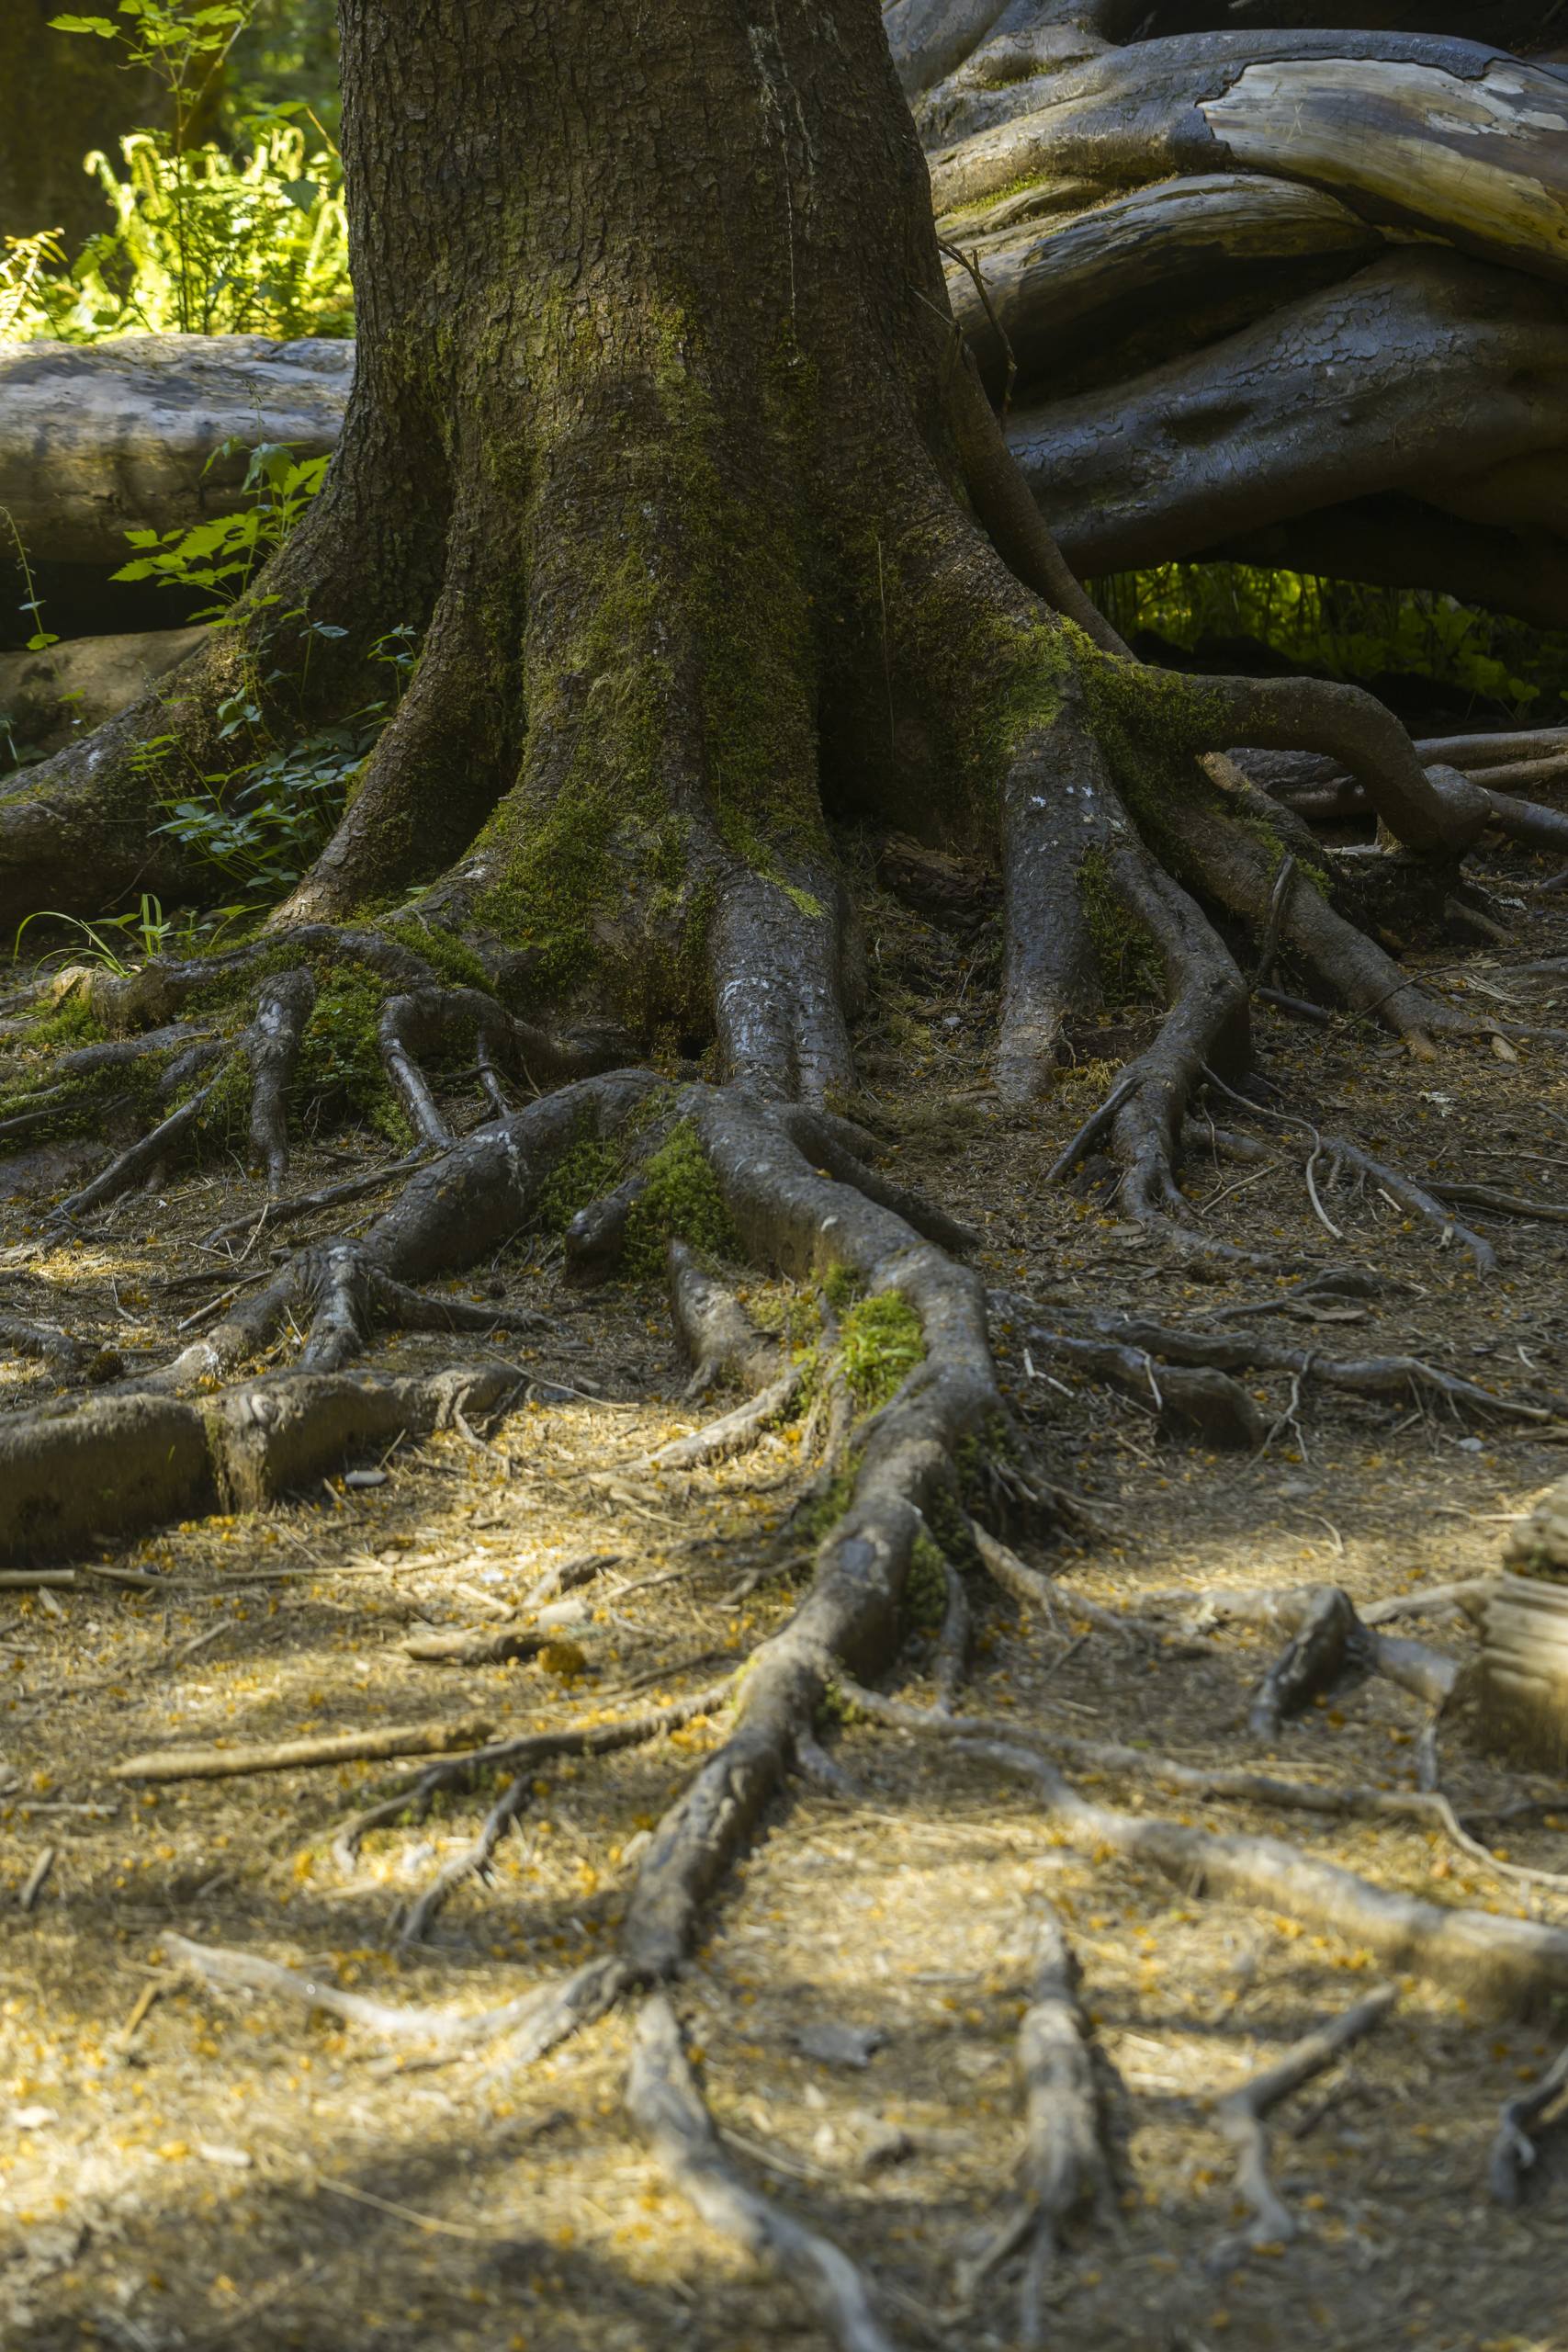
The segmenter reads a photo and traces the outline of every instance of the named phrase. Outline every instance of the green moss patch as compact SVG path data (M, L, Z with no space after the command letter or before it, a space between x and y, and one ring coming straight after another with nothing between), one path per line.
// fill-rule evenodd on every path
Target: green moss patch
M840 1329L840 1357L845 1381L860 1410L874 1411L887 1402L925 1358L924 1338L919 1317L906 1301L894 1293L883 1293L854 1304L844 1315Z
M683 1120L674 1125L643 1168L646 1186L629 1218L624 1263L633 1278L654 1279L662 1272L665 1242L673 1236L708 1256L734 1259L743 1254L739 1238L693 1125Z

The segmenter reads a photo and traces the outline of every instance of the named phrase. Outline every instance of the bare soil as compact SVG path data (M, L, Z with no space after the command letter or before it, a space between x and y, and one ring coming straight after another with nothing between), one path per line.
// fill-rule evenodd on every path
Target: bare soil
M349 1875L329 1855L333 1826L409 1776L384 1763L142 1788L109 1777L128 1754L180 1742L258 1741L450 1715L541 1727L696 1689L784 1621L810 1569L789 1510L811 1471L794 1426L718 1471L660 1476L630 1465L717 1408L687 1403L662 1297L624 1286L572 1291L549 1238L527 1237L454 1288L525 1291L557 1319L537 1343L397 1340L372 1360L410 1370L500 1355L529 1384L496 1425L423 1440L267 1514L189 1524L101 1555L68 1590L0 1594L0 2336L7 2349L426 2346L489 2352L731 2352L823 2343L784 2282L759 2275L669 2189L621 2108L627 2029L615 2017L524 2075L481 2052L441 2063L266 1997L200 1989L168 1961L171 1934L265 1954L388 2000L481 2009L608 1945L640 1841L718 1732L705 1723L615 1758L551 1767L486 1879L458 1888L423 1949L397 1946L398 1912L478 1828L482 1796L372 1833ZM1303 2233L1266 2253L1216 2259L1239 2209L1210 2104L1371 1983L1369 1955L1327 1935L1066 1850L1026 1792L942 1748L855 1723L823 1729L853 1795L799 1782L721 1895L680 1996L709 2104L746 2175L860 2258L902 2343L985 2352L1015 2340L1006 2275L965 2303L955 2280L1005 2209L1021 2144L1013 2049L1042 1906L1054 1905L1079 1952L1119 2142L1120 2222L1074 2238L1049 2287L1049 2339L1060 2347L1388 2346L1530 2352L1568 2345L1568 2177L1545 2175L1516 2214L1488 2202L1485 2164L1499 2109L1556 2052L1564 2022L1500 2023L1411 1978L1383 2029L1276 2120L1276 2171ZM1115 1030L1036 1115L1003 1112L982 1080L995 1006L981 935L949 938L886 899L874 905L866 1100L897 1173L977 1227L987 1279L1054 1307L1127 1307L1190 1328L1265 1302L1262 1329L1332 1354L1407 1351L1504 1390L1567 1387L1562 1228L1480 1216L1503 1260L1490 1283L1372 1188L1325 1195L1341 1243L1313 1221L1297 1168L1191 1167L1192 1202L1231 1240L1376 1275L1377 1295L1328 1308L1289 1304L1287 1279L1242 1267L1203 1277L1043 1171L1104 1091ZM1359 1602L1491 1570L1508 1524L1568 1464L1568 1419L1520 1433L1314 1390L1256 1457L1170 1443L1137 1403L1033 1364L1004 1325L998 1335L1013 1400L1053 1474L1102 1514L1105 1533L1032 1556L1101 1603L1134 1606L1141 1589L1341 1582ZM1568 1095L1561 1047L1453 1050L1421 1067L1347 1019L1324 1031L1260 1006L1260 1066L1280 1101L1402 1165L1568 1199ZM1031 1617L977 1582L968 1706L1218 1764L1263 1760L1245 1717L1270 1642L1239 1631L1145 1649ZM262 1193L237 1168L207 1166L124 1204L91 1239L61 1248L25 1193L6 1204L0 1295L10 1312L59 1311L135 1361L207 1295L162 1286L210 1264L214 1295L232 1273L198 1238ZM1412 1824L1344 1825L1208 1806L1203 1820L1290 1836L1387 1885L1568 1923L1568 1896L1507 1883ZM1313 1709L1277 1741L1278 1766L1327 1780L1410 1785L1418 1702L1380 1679ZM419 1625L498 1623L552 1564L604 1555L546 1662L457 1670L412 1663L400 1645ZM1495 874L1515 941L1430 976L1474 1010L1542 1020L1561 982L1516 967L1568 949L1568 923L1524 865ZM1487 1804L1541 1784L1454 1741L1443 1759L1455 1798ZM1509 1833L1514 1858L1568 1867L1565 1809ZM385 1153L340 1136L300 1153L300 1186ZM0 1406L19 1410L51 1393L37 1364L0 1364ZM903 1689L927 1701L930 1636L914 1635ZM1462 1620L1437 1619L1423 1637L1472 1656ZM1106 1784L1120 1804L1176 1814L1177 1801ZM29 1910L17 1898L45 1847L54 1859ZM1291 1383L1256 1384L1278 1420Z

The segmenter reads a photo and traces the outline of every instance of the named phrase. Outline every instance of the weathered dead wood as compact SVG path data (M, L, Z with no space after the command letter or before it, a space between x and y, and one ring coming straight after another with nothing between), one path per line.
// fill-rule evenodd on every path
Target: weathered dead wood
M107 565L124 562L128 529L184 527L236 505L250 448L262 440L289 443L301 457L326 452L335 442L353 373L354 345L338 340L279 343L262 336L127 335L93 345L34 341L0 349L0 495L35 560ZM225 441L235 444L235 456L217 455Z
M1506 2009L1532 2011L1568 1990L1568 1930L1505 1916L1442 1906L1378 1887L1364 1878L1271 1838L1226 1833L1212 1835L1168 1821L1123 1814L1082 1797L1043 1756L1023 1747L997 1741L959 1743L962 1752L1027 1780L1044 1802L1058 1834L1077 1850L1097 1858L1108 1849L1132 1861L1148 1863L1187 1888L1248 1903L1330 1931L1370 1951L1392 1969L1425 1976Z
M950 227L998 225L985 209L994 193L1020 191L1033 214L1080 210L1092 197L1196 171L1263 172L1330 190L1366 221L1417 226L1515 268L1559 278L1568 273L1562 228L1568 218L1567 115L1561 77L1494 51L1417 37L1247 30L1164 42L1150 55L1134 41L1043 85L1044 104L941 153L932 161L932 202Z
M1541 1575L1504 1575L1487 1595L1477 1690L1481 1723L1487 1738L1546 1770L1558 1770L1568 1758L1568 1584L1549 1581ZM1514 1531L1519 1555L1529 1556L1523 1528ZM1560 1490L1552 1489L1556 1510L1562 1510Z
M487 1737L491 1727L483 1720L468 1718L452 1722L433 1722L289 1740L268 1745L175 1748L138 1754L110 1768L110 1778L157 1781L237 1777L352 1761L443 1754L457 1748L471 1749Z
M701 2096L672 2007L663 1992L649 1993L638 2011L626 2092L628 2108L671 2181L688 2199L704 2221L775 2272L801 2296L829 2339L844 2352L895 2352L876 2313L872 2290L861 2271L838 2247L795 2221L744 2182L726 2154Z
M1008 439L1069 564L1088 577L1167 560L1178 548L1188 556L1348 501L1421 487L1443 468L1563 448L1560 385L1568 364L1568 331L1551 290L1519 278L1501 317L1496 274L1482 263L1425 248L1387 254L1345 283L1310 296L1189 356L1172 359L1120 386L1035 403L1026 392L1016 403ZM1325 431L1325 384L1333 390L1333 432Z
M950 267L947 282L953 311L990 386L999 381L1005 336L1026 383L1134 337L1155 297L1162 310L1187 290L1210 307L1234 305L1231 323L1240 326L1261 307L1274 308L1290 295L1370 262L1382 250L1382 237L1332 196L1308 187L1257 175L1193 174L1115 197L1074 220L1031 222L986 236L972 245L987 301L965 269Z
M1252 2208L1253 2219L1239 2238L1224 2241L1210 2259L1215 2267L1228 2264L1240 2251L1289 2243L1299 2233L1298 2221L1277 2192L1269 2171L1266 2119L1283 2101L1328 2069L1348 2049L1382 2024L1398 1999L1395 1987L1384 1985L1374 1990L1325 2026L1296 2041L1278 2061L1216 2101L1213 2111L1216 2127L1236 2154L1236 2190Z
M516 1619L486 1630L440 1629L410 1635L401 1645L407 1657L418 1662L468 1666L504 1663L534 1657L550 1638L548 1629L542 1629L531 1619Z
M1303 1597L1291 1641L1259 1684L1249 1712L1249 1727L1259 1739L1274 1739L1286 1718L1300 1712L1315 1697L1329 1690L1355 1660L1359 1623L1352 1602L1341 1588L1327 1585L1308 1589Z
M56 1858L56 1849L51 1845L43 1848L37 1856L17 1894L17 1906L25 1914L33 1909L53 1867Z
M205 635L201 627L70 639L38 653L0 653L0 710L6 711L16 742L36 752L51 752L124 709L194 650ZM0 447L4 445L6 419L5 356L0 350Z

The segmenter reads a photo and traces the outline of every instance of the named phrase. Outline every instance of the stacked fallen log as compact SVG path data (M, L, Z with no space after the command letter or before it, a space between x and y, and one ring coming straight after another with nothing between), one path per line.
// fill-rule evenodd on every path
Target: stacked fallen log
M1514 1528L1506 1550L1506 1573L1500 1578L1486 1600L1479 1675L1479 1703L1485 1736L1493 1744L1546 1770L1560 1770L1568 1760L1568 1481L1560 1481L1542 1497L1528 1518Z

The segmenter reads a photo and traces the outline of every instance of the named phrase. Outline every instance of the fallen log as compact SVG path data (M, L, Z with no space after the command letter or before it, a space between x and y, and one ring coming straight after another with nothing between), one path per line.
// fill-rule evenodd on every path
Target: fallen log
M0 506L8 510L30 557L61 562L117 566L129 559L125 535L130 529L186 526L236 506L250 449L262 441L288 443L301 455L321 454L335 445L353 374L354 345L338 339L280 343L263 336L129 335L89 346L40 340L0 347ZM238 453L225 458L217 453L231 439Z
M37 653L0 654L0 709L6 714L16 742L31 752L47 752L60 749L77 733L89 731L135 701L152 683L175 666L205 636L200 627L73 639Z

